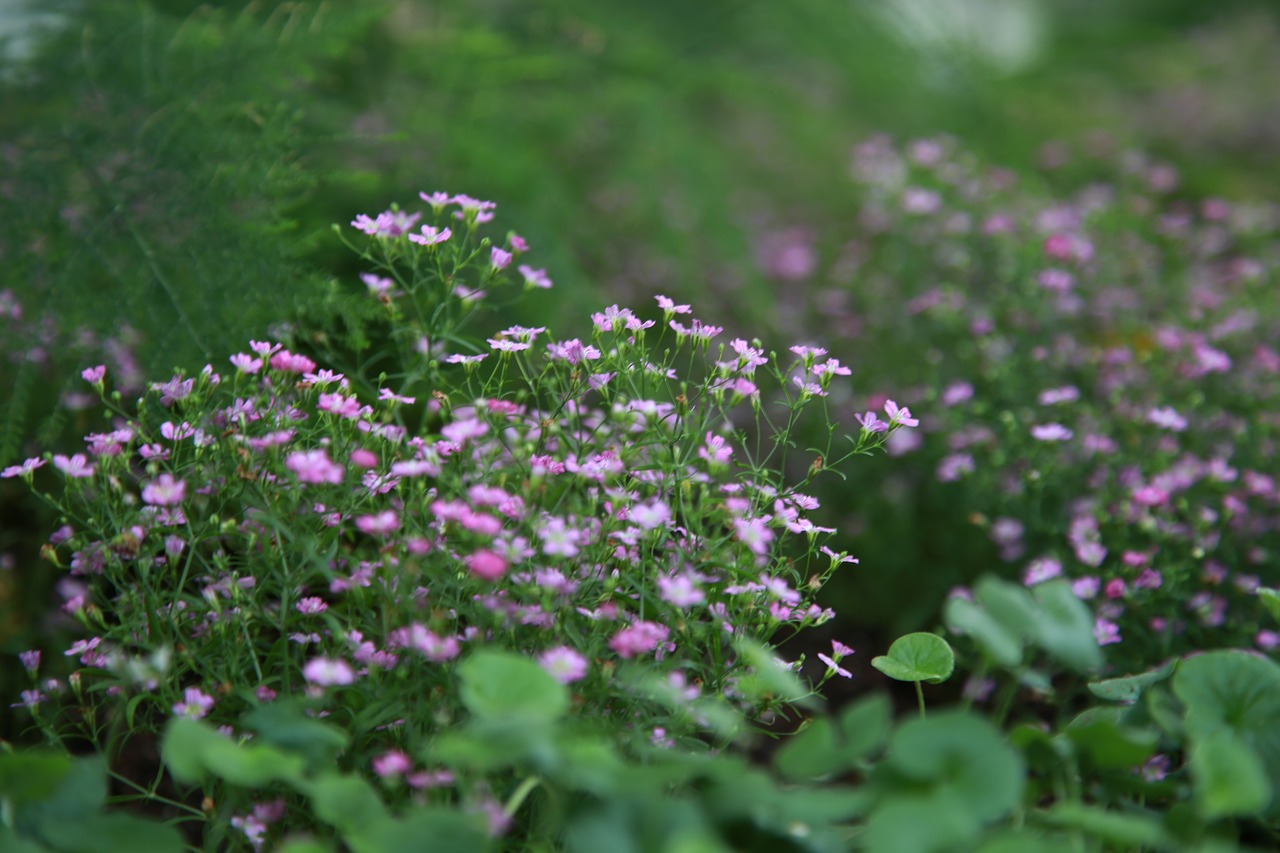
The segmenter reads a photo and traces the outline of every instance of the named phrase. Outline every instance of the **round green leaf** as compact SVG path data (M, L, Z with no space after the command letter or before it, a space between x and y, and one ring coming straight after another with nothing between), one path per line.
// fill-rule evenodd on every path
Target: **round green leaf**
M1066 828L1079 830L1126 849L1162 849L1167 845L1168 839L1158 819L1152 815L1142 814L1127 814L1073 802L1061 802L1046 812L1045 816L1050 823Z
M1227 650L1210 652L1185 659L1180 663L1172 682L1173 691L1186 707L1185 730L1195 756L1206 743L1225 743L1217 733L1227 729L1234 737L1235 747L1225 747L1236 755L1250 753L1267 775L1270 792L1280 789L1280 665L1260 656L1243 651ZM1205 763L1202 767L1202 778L1217 777L1218 763ZM1244 762L1235 762L1243 772L1249 772ZM1202 805L1209 809L1211 800L1202 799ZM1214 762L1214 758L1206 757L1201 761Z
M1032 592L1038 608L1032 634L1038 645L1061 663L1079 672L1091 672L1100 669L1103 663L1103 656L1093 633L1094 619L1087 606L1075 595L1067 581L1055 580L1037 585Z
M868 853L902 853L907 850L916 853L940 853L966 848L977 838L982 825L956 794L948 788L917 794L904 793L888 798L875 809L868 819L862 841Z
M826 776L845 767L845 761L836 736L835 728L829 719L817 718L809 722L804 729L789 739L775 755L775 763L778 770L783 776L793 780L811 779Z
M878 693L860 700L841 713L839 723L844 742L843 750L846 760L852 762L863 759L882 746L888 737L892 719L892 707L887 695Z
M1020 754L1004 740L997 729L985 719L964 712L941 712L924 719L914 719L900 726L891 739L888 752L882 766L911 781L913 789L921 784L950 791L976 819L982 822L994 820L1011 812L1020 801L1025 784L1025 769Z
M969 636L995 661L1006 668L1015 668L1022 662L1023 644L1019 635L1000 624L985 610L972 601L954 596L947 603L944 613L944 620L949 630L957 634Z
M381 798L369 783L358 777L330 773L308 782L302 788L311 801L316 817L334 826L344 835L357 834L387 819L387 812Z
M923 632L904 635L893 643L887 655L875 657L871 662L874 667L895 680L910 682L928 681L935 684L943 682L953 673L955 665L954 652L946 641L934 634Z
M1168 678L1173 672L1177 664L1177 660L1170 660L1158 668L1136 675L1113 678L1088 683L1088 690L1100 699L1130 704L1137 701L1144 690L1152 685Z
M1239 815L1254 815L1264 810L1271 800L1272 790L1265 769L1254 752L1236 735L1228 729L1221 729L1195 743L1190 756L1190 768L1195 784L1195 793L1202 814L1209 819Z
M72 769L71 758L64 753L41 749L34 749L15 753L0 754L0 795L15 802L45 799L52 793Z
M532 660L512 653L483 650L472 655L459 665L458 672L461 682L460 693L463 702L472 713L483 719L520 718L550 722L559 718L568 710L569 700L567 689Z
M1259 588L1257 591L1258 598L1273 618L1280 621L1280 590L1272 588Z

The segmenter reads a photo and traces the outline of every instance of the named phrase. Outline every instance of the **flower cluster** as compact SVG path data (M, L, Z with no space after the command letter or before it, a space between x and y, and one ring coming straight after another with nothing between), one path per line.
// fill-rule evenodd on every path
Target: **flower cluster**
M955 528L976 520L1010 569L1030 584L1065 575L1096 613L1096 635L1121 667L1196 648L1248 643L1267 651L1280 644L1257 600L1256 589L1280 582L1273 557L1280 540L1280 492L1273 468L1280 390L1275 271L1280 253L1280 207L1179 196L1173 169L1132 152L1094 151L1073 169L1057 156L1045 179L1063 189L1048 193L1020 184L1009 170L985 169L948 139L918 141L902 148L878 137L855 149L852 170L860 192L859 235L843 247L830 275L838 282L814 291L809 328L833 338L853 330L858 348L879 352L880 380L930 410L909 442L890 442L890 453L914 453L921 476L944 484ZM880 504L861 503L861 512L903 512L902 471L893 490L862 490ZM935 515L923 520L934 534L949 523ZM859 418L868 430L885 423L870 412Z
M816 546L834 531L809 519L820 503L804 488L821 469L839 463L841 451L825 447L826 463L788 486L776 471L787 466L788 433L818 396L787 381L796 374L812 377L821 392L850 371L813 348L798 348L789 368L755 342L714 343L720 329L695 319L663 327L630 309L613 306L595 315L588 339L548 340L542 328L511 327L489 338L491 357L483 363L410 352L402 372L375 378L322 365L278 342L256 341L218 366L155 383L133 409L117 409L105 392L110 370L86 377L103 395L108 424L86 438L87 452L52 458L66 485L59 506L70 521L51 538L45 556L66 569L62 604L88 631L65 654L79 662L77 700L90 706L128 700L152 726L173 714L233 727L243 711L293 697L363 736L356 750L380 777L405 774L401 750L463 714L452 667L479 647L501 647L529 657L574 692L579 713L599 716L638 744L697 735L705 722L695 703L714 700L756 715L777 704L747 696L737 686L750 669L734 645L741 640L762 641L827 621L834 614L812 602L811 594L849 556ZM370 296L398 311L398 300L416 304L393 317L433 340L453 339L431 321L468 302L438 279L442 267L501 287L507 258L477 250L476 226L492 208L463 198L426 196L437 212L460 204L463 235L427 245L412 239L416 216L393 211L352 223L382 246L383 270L397 285L370 289ZM681 706L652 702L616 675L638 666L680 685ZM852 436L844 456L871 451L915 418L890 401L886 421ZM67 683L41 677L38 656L27 666L37 689L24 701L53 733L59 716L46 708ZM765 396L787 410L787 429L771 436L758 410ZM36 457L3 473L32 480L45 460ZM242 829L259 839L268 822L249 814ZM454 780L433 776L432 790L447 797ZM673 314L691 310L660 296L658 308ZM677 364L706 363L682 378ZM512 235L512 252L528 250Z

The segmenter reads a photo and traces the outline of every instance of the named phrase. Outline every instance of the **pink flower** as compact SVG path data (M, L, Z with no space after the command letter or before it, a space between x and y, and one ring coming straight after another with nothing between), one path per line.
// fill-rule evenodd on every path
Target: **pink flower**
M425 225L421 227L421 234L409 234L409 240L417 244L427 246L434 246L444 242L451 238L452 231L448 228L438 229L429 225Z
M96 385L101 383L105 375L105 365L98 365L97 366L85 369L81 374L82 378L88 383Z
M1024 574L1024 585L1032 586L1060 576L1062 571L1062 566L1059 561L1050 557L1041 557L1031 562L1027 567Z
M308 615L313 615L322 613L328 609L327 605L322 599L313 596L300 599L295 606L298 612Z
M491 248L491 268L495 271L500 271L506 268L510 263L513 257L512 253L495 246Z
M255 358L248 354L242 353L237 353L228 359L238 371L248 374L255 374L259 372L263 365L263 360Z
M1099 645L1107 645L1121 642L1122 639L1118 627L1115 623L1099 617L1095 620L1094 635L1096 640Z
M871 433L878 433L887 431L890 425L880 420L874 411L869 411L864 414L859 414L855 417L862 426L862 430Z
M37 457L27 458L21 465L6 467L0 474L0 478L5 479L16 477L29 477L39 468L46 464L44 459Z
M667 639L669 632L667 628L655 623L645 621L636 623L621 630L611 638L609 645L620 657L628 659L636 655L651 652Z
M414 623L410 626L392 631L387 640L392 647L412 648L433 662L440 663L453 659L460 653L460 645L456 636L440 637L419 623Z
M411 761L405 753L399 750L391 750L373 759L372 766L375 774L381 778L397 777L406 773L411 769Z
M215 703L214 699L197 688L187 688L184 693L184 701L175 704L172 708L173 713L178 716L194 720L199 720L206 716Z
M1171 407L1154 408L1148 413L1147 420L1154 425L1161 428L1176 432L1184 431L1188 425L1187 420Z
M547 275L545 269L534 269L527 265L522 264L517 268L524 279L527 288L550 289L554 284Z
M344 660L318 657L309 661L303 668L303 675L308 682L322 686L345 685L353 684L355 678L355 674L350 665Z
M886 400L884 407L886 413L890 419L890 426L895 426L914 427L918 426L918 420L912 417L910 410L906 407L900 407L892 400Z
M706 445L698 449L698 456L713 466L726 465L733 453L732 447L727 446L724 438L707 431L705 438Z
M706 597L693 578L686 574L673 577L659 576L657 580L661 598L679 608L686 608L705 602Z
M658 294L655 298L659 306L665 313L672 314L686 314L691 313L691 305L685 304L676 304L673 300L666 296Z
M1030 430L1032 437L1038 440L1047 442L1062 441L1070 440L1074 434L1069 428L1057 423L1049 423L1051 424L1037 425L1032 426Z
M482 549L466 557L466 565L471 572L481 578L488 581L495 581L504 575L508 568L506 559L491 550Z
M315 372L316 364L309 358L305 356L294 354L286 350L282 350L270 358L270 367L280 372L302 374Z
M180 504L185 499L186 481L178 480L168 473L164 473L144 487L141 494L144 503L156 506L170 506Z
M852 678L852 673L846 669L842 668L834 659L822 653L818 653L817 658L827 665L829 671L846 678Z
M303 483L320 484L326 483L337 484L342 482L344 474L342 467L332 462L323 448L309 451L300 451L290 454L286 460L286 467L297 475L299 481Z
M575 650L567 646L560 646L544 652L538 659L539 664L558 682L566 685L580 680L586 676L588 669L588 662L586 658Z
M94 473L94 467L88 464L85 454L76 454L70 457L56 454L53 457L53 464L69 478L85 478L92 477Z
M399 529L400 521L395 511L389 509L373 515L359 516L355 521L356 527L362 532L373 535L387 535Z

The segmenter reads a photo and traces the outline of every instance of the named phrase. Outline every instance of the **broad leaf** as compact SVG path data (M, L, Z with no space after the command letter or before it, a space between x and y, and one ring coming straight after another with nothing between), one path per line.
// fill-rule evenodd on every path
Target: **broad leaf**
M567 690L534 661L519 655L500 651L482 650L470 656L457 667L461 682L460 693L463 702L472 713L483 719L518 718L550 722L560 718L568 709L569 699Z
M871 662L873 666L891 678L906 682L916 682L925 681L936 684L945 681L953 673L955 665L955 654L947 642L934 634L923 632L917 632L902 637L893 642L886 656L876 656Z

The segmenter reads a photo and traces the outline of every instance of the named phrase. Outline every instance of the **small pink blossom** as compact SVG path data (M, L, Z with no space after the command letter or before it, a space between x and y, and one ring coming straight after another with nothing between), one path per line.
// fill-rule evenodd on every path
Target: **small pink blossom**
M642 621L633 624L619 631L610 639L609 646L622 658L629 658L655 650L659 644L667 639L669 632L666 627L652 622Z
M93 476L95 468L88 463L85 454L75 454L69 457L62 455L54 454L52 463L69 478L88 478Z
M478 577L488 581L496 581L507 572L507 561L497 553L486 549L482 549L466 557L466 564L469 570Z
M505 250L495 246L491 248L491 269L495 271L500 271L504 269L511 263L513 256L511 252Z
M103 381L106 369L104 365L99 365L86 369L82 371L81 375L84 380L91 384L98 385Z
M5 479L17 477L29 477L39 468L47 464L44 459L37 457L27 458L21 465L7 467L0 472L0 479Z
M538 657L538 663L558 682L566 685L580 680L586 676L588 669L588 660L575 650L567 646L561 646L548 650Z
M175 479L171 474L163 473L155 480L146 485L142 491L141 496L144 503L156 506L171 506L181 504L186 495L186 485L185 481Z
M1070 440L1074 434L1069 428L1057 423L1048 423L1050 424L1036 425L1032 426L1030 430L1032 437L1040 441L1051 442Z
M310 683L322 686L349 685L355 681L355 673L349 664L343 660L318 657L309 661L303 668L303 676Z
M373 535L387 535L394 532L400 528L400 519L394 510L389 509L372 515L358 516L355 521L356 527L362 532Z
M178 716L194 720L203 719L216 703L214 699L197 688L187 688L184 693L184 701L175 704L172 708L173 713Z
M918 426L918 420L912 417L910 410L906 407L900 407L892 400L885 400L884 409L890 420L890 426L895 426L914 427Z
M297 475L299 481L303 483L320 484L337 484L342 482L344 475L342 467L332 462L323 448L313 450L294 452L286 458L286 467Z
M852 673L848 670L841 667L837 661L823 653L818 653L817 656L828 668L831 672L845 678L852 678Z
M400 750L391 750L374 758L372 762L373 771L380 778L389 778L401 776L411 770L412 764L408 756Z

